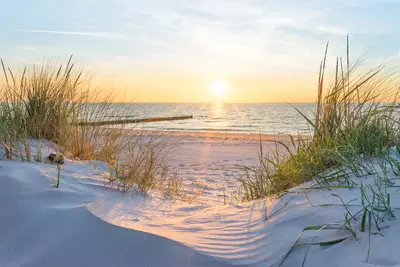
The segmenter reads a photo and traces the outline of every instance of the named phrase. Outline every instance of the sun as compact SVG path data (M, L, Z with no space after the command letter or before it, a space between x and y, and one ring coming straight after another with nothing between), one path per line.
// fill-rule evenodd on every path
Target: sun
M221 96L225 95L228 88L228 86L225 82L221 81L216 81L212 83L210 87L211 93L216 96Z

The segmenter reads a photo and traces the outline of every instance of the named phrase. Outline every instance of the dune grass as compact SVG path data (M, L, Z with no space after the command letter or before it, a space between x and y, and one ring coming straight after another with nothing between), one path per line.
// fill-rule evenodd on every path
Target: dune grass
M328 48L327 44L324 58L321 63L317 88L318 94L315 118L310 118L298 111L309 124L312 129L308 136L291 137L292 143L277 143L275 151L267 155L263 153L260 143L259 166L245 166L246 175L240 179L240 184L238 196L240 200L247 201L280 194L293 187L314 179L324 187L340 179L342 174L338 172L328 175L323 175L329 170L346 166L350 167L355 164L363 157L378 155L384 149L399 144L400 130L397 111L398 89L393 82L394 80L392 73L386 72L384 64L363 73L358 70L360 60L350 65L349 55L347 54L345 67L341 58L336 59L334 78L329 87L325 89L325 74Z
M344 65L342 58L336 58L332 82L326 88L325 79L328 45L321 63L317 87L318 93L315 116L311 118L297 110L301 116L308 122L312 130L307 136L291 137L291 143L276 143L276 150L269 154L264 154L260 143L259 166L245 167L246 175L240 179L240 189L236 195L242 202L267 197L278 197L283 194L301 192L305 194L310 205L313 206L307 195L308 190L324 190L328 193L334 189L351 189L359 193L359 197L347 203L338 195L331 194L340 200L341 204L335 205L343 207L345 216L342 222L329 222L325 224L305 226L292 246L277 265L282 266L297 247L307 247L301 267L305 265L310 246L330 246L351 238L357 239L364 232L368 232L368 248L365 261L369 262L371 235L381 232L381 224L395 216L391 203L391 195L398 191L394 181L389 179L389 175L400 176L399 166L400 154L399 149L400 133L398 107L398 99L399 87L394 73L388 72L384 65L362 72L359 67L360 60L350 64L348 38L347 40L347 53ZM313 241L316 236L307 242L302 240L302 233L314 231L319 235L326 230L334 230L347 232L348 236L321 242ZM300 188L293 188L310 180L309 188L305 184ZM350 203L359 200L357 204Z
M121 156L125 159L122 161L116 161L112 166L112 170L108 184L111 185L116 186L125 193L133 188L145 195L147 195L150 190L157 189L163 186L168 176L168 167L165 162L166 154L168 152L169 146L164 143L159 141L160 135L152 135L145 138L143 134L138 132L132 136Z
M81 81L82 71L75 71L74 66L70 58L65 67L62 65L57 68L49 63L39 67L25 68L20 76L13 73L10 68L6 67L1 59L1 64L6 84L2 91L3 97L2 102L8 104L7 114L11 120L18 122L14 127L17 134L25 133L34 138L42 138L56 142L61 143L64 137L65 127L69 123L77 104L79 101L78 97L82 94Z
M310 225L305 227L301 232L292 246L279 262L278 266L282 266L297 247L307 247L304 256L302 266L306 263L308 252L311 246L318 246L322 247L329 246L340 243L351 238L357 241L362 234L367 240L368 246L365 252L365 262L369 262L371 251L371 235L385 235L381 232L386 221L395 219L399 208L392 207L391 200L391 196L398 194L398 186L396 183L400 174L400 152L398 146L389 149L385 149L378 153L373 157L364 160L342 171L340 179L336 180L336 184L331 184L322 189L353 189L356 198L346 202L337 194L329 194L339 199L341 204L323 204L313 205L307 196L309 203L313 208L334 206L343 208L344 214L344 218L342 222L338 221L317 225ZM348 234L346 236L318 242L312 240L319 240L321 236L321 231L330 230L340 231ZM315 235L310 241L306 242L301 236L307 231L315 231ZM310 188L300 188L307 195L307 191L321 188L314 186ZM346 186L340 186L341 180L345 180L352 182ZM365 179L369 176L369 180Z
M165 186L170 192L175 192L181 187L177 179L169 179L169 169L164 162L166 145L152 139L145 141L146 137L142 132L132 136L126 132L126 124L120 124L110 127L99 125L88 126L84 123L108 119L111 114L114 119L125 119L127 115L119 105L113 102L115 95L106 93L97 89L91 89L83 71L77 68L70 57L67 64L46 63L41 65L34 65L24 68L21 73L14 72L0 60L3 76L5 83L0 90L0 144L5 152L4 158L32 161L31 140L36 139L35 161L43 162L48 155L42 155L42 140L52 141L57 149L57 154L84 160L97 160L105 162L117 170L114 175L109 177L111 183L117 181L124 192L129 188L134 188L146 195L151 190L160 189ZM56 188L60 183L61 165L57 164ZM127 157L123 158L124 151L128 151Z
M30 139L46 139L62 146L69 140L70 126L77 107L81 100L80 97L85 94L82 84L82 71L75 71L74 66L70 58L65 66L61 65L59 66L49 63L38 66L26 67L21 74L14 72L4 64L3 60L1 60L1 65L4 76L5 84L1 89L1 99L0 113L2 124L0 133L6 152L6 157L10 159L13 158L13 154L24 160L31 161L30 144ZM21 150L21 143L24 148Z

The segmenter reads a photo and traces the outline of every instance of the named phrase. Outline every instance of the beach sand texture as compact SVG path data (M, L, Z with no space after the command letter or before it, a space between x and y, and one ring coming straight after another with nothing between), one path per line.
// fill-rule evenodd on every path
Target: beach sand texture
M341 204L340 200L330 194L340 195L345 202L356 199L352 204L360 203L359 190L334 189L330 192L318 190L309 191L307 199L301 188L309 187L311 183L302 185L280 199L269 199L244 203L225 203L219 195L222 187L229 188L240 173L240 168L233 166L256 163L259 144L256 137L216 135L175 134L164 137L173 142L179 140L180 145L175 147L169 162L178 166L181 174L187 182L206 184L207 188L202 196L189 203L179 200L165 199L155 193L147 197L136 194L123 194L113 189L104 187L102 173L107 172L107 166L101 162L75 161L68 159L62 169L61 188L51 188L52 180L56 175L55 165L4 160L0 162L0 267L27 266L31 267L76 266L94 266L98 267L119 266L194 266L277 266L304 228L310 225L320 225L344 222L344 207L326 204ZM351 237L341 243L328 247L310 246L304 266L318 267L323 266L400 266L400 256L397 245L400 228L398 222L389 220L385 224L380 235L371 235L369 263L366 263L369 240L368 233L361 233L358 224L355 229L358 241ZM332 230L308 233L303 234L304 242L314 242L349 236L349 232ZM282 266L301 266L308 246L303 246L295 249ZM400 196L392 193L392 205L394 210L400 208ZM365 183L371 181L369 177L356 179ZM47 152L53 151L49 146Z

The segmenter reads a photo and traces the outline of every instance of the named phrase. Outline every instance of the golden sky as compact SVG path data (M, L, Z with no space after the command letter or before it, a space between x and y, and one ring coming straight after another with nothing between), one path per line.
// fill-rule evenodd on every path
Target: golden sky
M42 0L39 5L34 1L25 1L22 9L19 1L6 1L2 6L3 14L0 18L0 31L4 41L0 43L1 56L7 64L20 69L27 65L49 59L67 60L72 53L77 64L90 72L95 85L120 94L120 101L159 102L311 102L315 100L318 70L326 42L330 42L328 62L331 66L335 64L335 56L346 55L346 35L350 33L352 58L356 59L374 45L382 52L371 55L378 61L388 57L400 58L398 17L399 3L395 1L355 0L340 0L336 1L318 0L259 1L207 0L202 1L158 0L135 1L91 0ZM213 93L215 87L223 87L220 93ZM17 9L18 20L14 18Z
M206 103L218 101L230 103L293 102L313 102L316 98L316 78L309 76L298 76L294 75L290 77L277 75L271 76L228 76L214 77L206 79L198 76L178 75L165 75L155 74L151 75L130 76L126 77L120 76L117 82L114 78L112 81L105 79L95 79L95 84L99 87L106 88L118 92L116 101L127 102L125 101L146 102L181 102Z

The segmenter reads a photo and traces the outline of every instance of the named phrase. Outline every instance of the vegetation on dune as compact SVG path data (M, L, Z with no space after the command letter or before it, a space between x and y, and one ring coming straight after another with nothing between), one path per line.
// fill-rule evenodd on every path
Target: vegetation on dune
M145 138L141 135L136 136L132 136L131 139L120 155L126 159L122 162L116 162L112 166L110 177L107 182L107 185L112 185L117 187L124 192L131 190L134 187L143 194L146 195L152 190L164 191L164 189L168 189L171 185L173 183L176 190L181 186L181 181L176 175L171 173L169 168L165 161L166 155L172 147L164 142L159 142L160 135L152 135Z
M174 175L170 175L164 161L166 145L153 139L145 141L144 133L126 134L124 123L108 127L101 125L92 125L88 123L113 115L114 119L124 119L126 114L121 114L121 110L118 104L113 103L113 94L105 94L99 90L91 89L81 70L78 70L70 57L66 65L59 65L50 63L39 66L35 65L25 68L21 74L15 73L1 61L1 67L5 83L0 90L0 144L4 149L6 159L12 159L16 158L26 161L43 161L41 141L48 140L56 144L58 155L69 155L75 158L87 160L98 160L108 163L112 169L117 170L108 175L109 182L121 188L125 191L133 187L146 195L149 190L176 185L171 191L177 191L181 185ZM37 139L36 158L32 158L31 147L31 139ZM58 170L56 188L60 181L60 164L57 164ZM129 151L129 157L120 157L125 151Z
M347 55L345 64L340 57L336 59L334 79L326 90L324 81L327 57L328 45L321 63L318 82L318 96L315 117L310 118L298 111L313 129L308 136L291 137L291 144L276 143L276 149L270 154L264 155L260 143L259 165L255 167L245 167L246 175L240 179L240 189L236 195L242 202L267 197L278 197L284 194L304 193L309 205L315 208L332 206L344 208L344 221L326 222L322 224L305 226L292 246L279 262L278 266L284 265L294 250L300 247L306 248L301 267L306 265L309 248L316 245L324 247L340 243L350 238L357 240L360 235L367 234L368 246L366 253L366 263L370 258L371 235L381 234L382 224L389 219L395 218L395 209L391 205L391 195L398 192L396 182L400 173L400 152L399 148L400 134L398 107L398 86L392 73L388 73L383 65L363 73L358 72L360 60L350 65L349 54L349 46L347 41ZM308 195L311 190L324 190L330 195L338 199L340 204L313 204ZM337 194L329 194L330 191L351 189L359 194L358 198L346 202ZM331 239L323 238L323 232L334 231L348 234ZM302 238L303 233L315 231L315 237ZM315 182L297 188L292 188L310 180ZM265 217L267 220L276 213ZM277 212L288 204L286 202Z
M329 87L325 89L325 74L328 46L327 44L324 58L321 62L318 83L318 96L315 117L311 119L298 111L310 125L312 130L308 136L291 137L291 144L277 142L275 151L270 154L264 154L261 147L259 155L259 165L255 167L245 167L246 175L240 179L240 187L236 197L244 201L252 200L270 196L278 195L295 186L315 178L317 182L327 185L336 180L340 175L334 177L322 175L332 168L346 167L359 161L360 157L377 156L383 149L399 144L400 131L397 108L398 94L398 89L393 82L393 75L386 72L383 65L363 73L357 72L360 61L350 64L348 53L345 64L341 58L336 59L334 78Z

